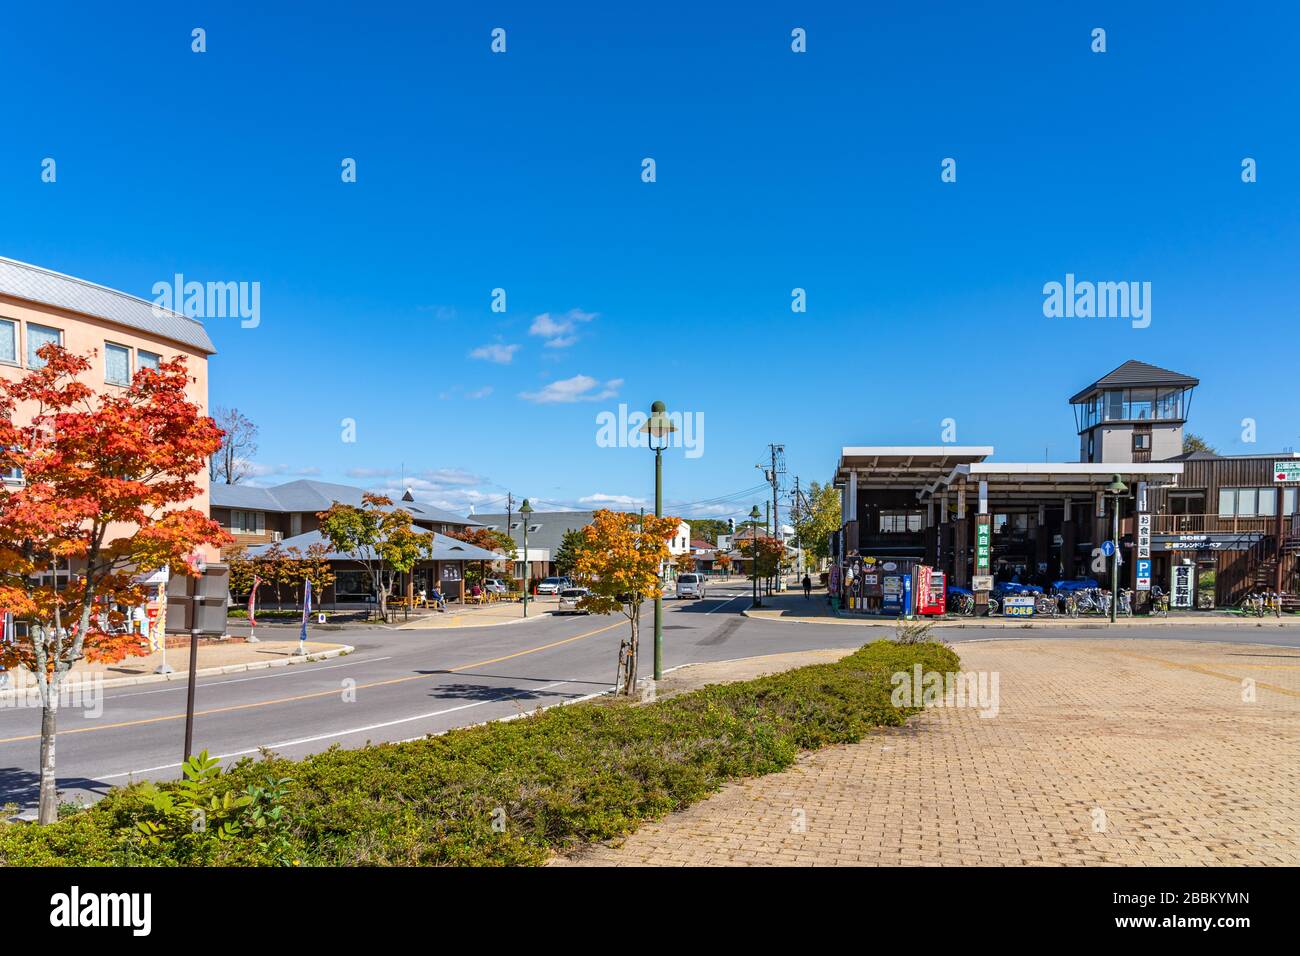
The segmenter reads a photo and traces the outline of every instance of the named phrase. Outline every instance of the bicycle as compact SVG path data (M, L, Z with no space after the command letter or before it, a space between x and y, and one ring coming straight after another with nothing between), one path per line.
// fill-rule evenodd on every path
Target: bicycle
M1170 608L1170 597L1157 585L1153 585L1151 592L1152 608L1152 616L1168 617Z
M1058 599L1055 595L1042 594L1035 597L1035 614L1055 618L1059 611L1060 607Z

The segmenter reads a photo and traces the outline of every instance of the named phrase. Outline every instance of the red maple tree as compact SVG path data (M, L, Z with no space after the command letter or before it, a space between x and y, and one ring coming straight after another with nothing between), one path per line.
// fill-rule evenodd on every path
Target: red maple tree
M78 660L111 662L148 652L147 644L121 626L119 607L138 606L145 598L137 579L164 566L191 573L196 549L203 545L221 546L231 539L205 513L185 505L200 493L196 478L219 447L222 431L185 395L188 378L184 357L162 362L158 370L140 369L129 387L97 391L80 380L91 367L90 359L48 344L37 352L45 364L16 380L0 379L0 472L18 479L0 485L0 606L25 626L12 643L0 643L0 666L28 668L35 676L42 707L40 794L40 821L53 822L57 809L54 747L60 688L67 673Z

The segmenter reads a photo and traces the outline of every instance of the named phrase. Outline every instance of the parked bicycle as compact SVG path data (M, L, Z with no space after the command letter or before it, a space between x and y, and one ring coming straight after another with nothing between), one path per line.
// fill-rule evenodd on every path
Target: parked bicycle
M1153 585L1151 590L1152 612L1152 616L1159 616L1168 617L1170 606L1170 596L1164 592L1159 585Z

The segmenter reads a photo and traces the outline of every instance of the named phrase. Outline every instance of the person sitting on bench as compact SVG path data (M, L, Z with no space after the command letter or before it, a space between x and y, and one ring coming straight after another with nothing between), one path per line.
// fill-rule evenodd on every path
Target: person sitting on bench
M447 602L445 597L439 589L435 586L430 595L430 600L436 609L445 611Z

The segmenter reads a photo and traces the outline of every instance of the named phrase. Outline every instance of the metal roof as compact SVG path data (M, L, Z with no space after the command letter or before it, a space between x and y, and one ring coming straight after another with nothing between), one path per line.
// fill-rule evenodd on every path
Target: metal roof
M210 505L217 507L226 507L286 513L317 513L328 509L335 501L360 507L365 490L354 486L303 479L268 488L239 485L213 484L210 489ZM478 520L462 517L423 502L398 501L394 505L411 513L414 518L439 523L467 526L478 526Z
M125 327L149 333L190 347L209 355L216 351L203 325L195 319L158 307L153 303L116 290L5 257L0 257L0 294L80 313L109 321Z
M837 487L848 483L850 471L857 474L857 487L897 487L910 481L918 487L926 483L940 478L958 464L982 461L993 454L994 448L989 446L938 445L933 446L843 446L832 484Z
M546 549L553 553L560 548L564 535L567 531L579 529L591 523L595 513L591 511L564 511L560 512L533 512L529 517L528 541L531 559L535 550ZM506 513L478 514L474 517L485 526L510 534L512 538L522 550L523 540L523 517L517 510L510 515L511 523L518 525L512 533L506 529Z
M451 560L496 561L504 560L502 555L439 533L432 533L434 538L432 552L424 556L424 560ZM278 544L279 548L285 549L293 547L305 552L310 547L323 542L328 544L329 540L319 529L286 539ZM335 561L371 560L371 553L367 549L358 555L343 553L331 550L324 555L324 559ZM250 557L258 557L273 545L267 544L248 547L247 552ZM412 530L421 533L431 533L413 525Z
M1109 388L1152 386L1173 386L1194 387L1200 384L1199 379L1136 360L1129 360L1095 382L1076 393L1069 401L1074 404L1098 390Z

